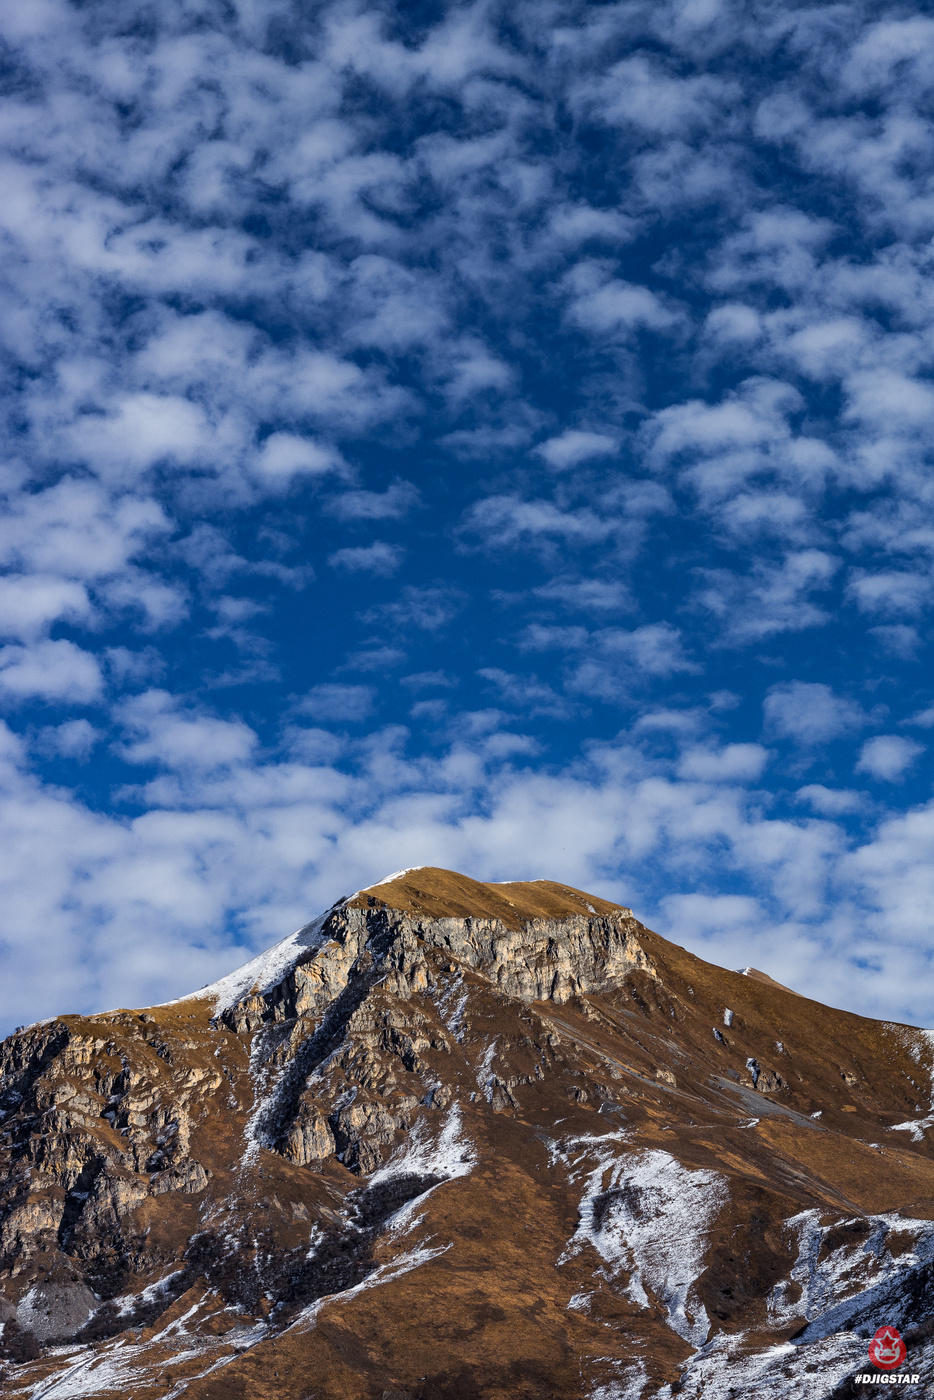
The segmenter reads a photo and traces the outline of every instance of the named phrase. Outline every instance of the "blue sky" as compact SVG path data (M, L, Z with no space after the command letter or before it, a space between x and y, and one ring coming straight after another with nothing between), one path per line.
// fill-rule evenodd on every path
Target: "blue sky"
M304 5L288 0L8 0L0 17L3 74L0 320L5 455L0 466L0 825L0 1023L174 996L221 974L345 893L402 866L443 863L484 879L555 877L627 903L657 930L728 966L753 964L830 1003L934 1024L931 741L934 364L934 21L912 5L710 0Z

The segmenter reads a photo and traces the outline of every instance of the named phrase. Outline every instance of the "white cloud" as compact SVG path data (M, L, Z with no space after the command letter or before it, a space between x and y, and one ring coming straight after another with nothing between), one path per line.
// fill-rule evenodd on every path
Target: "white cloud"
M345 547L328 555L328 561L333 567L356 573L368 573L382 577L388 577L395 573L401 565L404 552L401 547L377 540L368 545Z
M880 735L867 740L863 746L855 770L868 773L872 777L890 782L899 781L905 776L907 770L924 751L923 746L907 738L894 735Z
M619 210L598 208L584 203L567 203L554 208L549 217L548 230L550 237L570 246L576 246L591 240L605 240L616 245L630 241L636 235L637 227L636 221Z
M41 574L0 577L0 635L26 640L40 636L59 620L70 622L91 620L92 610L87 591L83 585L75 581Z
M812 595L820 595L829 587L839 562L822 550L808 549L789 552L779 564L757 565L750 576L711 570L701 571L702 582L696 601L722 623L722 640L729 644L747 644L780 634L823 625L830 621L830 614Z
M344 520L372 520L402 518L420 503L419 493L411 482L396 480L383 491L357 490L346 491L329 502L327 508L329 512Z
M745 929L752 933L760 927L765 913L758 901L748 896L724 895L685 894L668 896L663 902L666 919L670 921L677 937L678 930L692 940L725 929Z
M861 370L848 376L845 385L848 400L846 416L862 425L888 431L894 426L898 432L927 429L934 420L934 391L929 384L896 371L876 367L868 370Z
M225 768L248 760L257 743L257 735L244 722L222 719L181 707L166 691L151 690L119 703L116 713L129 738L122 748L122 757L131 764L152 764L171 769L206 769Z
M867 91L882 88L894 83L904 89L905 81L927 83L934 58L934 20L920 14L904 18L886 19L869 26L852 49L841 74L842 82L856 94L861 95Z
M668 622L643 625L634 629L606 628L591 634L569 677L568 684L571 691L610 702L617 701L630 690L643 684L648 679L696 672L701 668L686 655L680 632Z
M356 723L363 721L372 713L374 706L374 692L372 686L331 683L323 683L313 687L300 701L298 707L300 713L321 722Z
M787 738L806 746L817 745L857 731L868 721L861 707L850 699L837 695L825 683L792 681L773 686L768 691L763 706L767 729L778 737Z
M578 91L578 101L590 110L594 118L610 125L631 125L653 134L672 135L692 130L713 120L718 108L736 96L733 85L711 76L681 78L667 74L660 65L641 54L622 60L613 66L604 78L594 83L590 81Z
M558 603L572 611L597 614L630 611L634 608L633 597L627 584L618 578L609 579L590 577L577 579L559 577L533 589L535 596L544 600Z
M85 705L97 700L102 694L103 684L99 665L94 656L71 642L64 640L42 640L27 646L7 646L0 649L0 693L12 702L22 703L33 700L70 705Z
M678 763L678 776L691 780L707 781L748 782L760 778L768 762L769 756L768 751L760 745L753 743L731 743L720 749L693 747L683 752Z
M539 445L536 450L552 468L562 471L590 459L613 455L618 450L618 440L608 434L584 430L569 429Z
M934 589L929 572L901 570L886 570L873 573L863 570L854 571L848 585L848 592L862 612L897 617L917 617L922 613L930 600Z
M278 431L268 437L255 457L255 471L267 484L288 483L296 476L305 475L316 476L331 472L346 473L346 466L339 453L332 447L286 432Z
M388 625L394 630L396 637L413 627L426 632L437 632L448 624L462 608L466 600L465 595L458 589L449 585L434 585L422 586L406 585L395 599L374 605L362 615L366 622Z
M648 287L608 276L596 263L581 263L568 277L567 284L571 294L567 314L574 325L597 336L627 335L638 330L669 331L677 327L681 319L680 313L667 307L659 296Z
M566 510L547 500L524 500L517 496L504 494L488 496L474 503L465 514L463 528L491 549L502 545L553 538L585 543L603 539L615 529L614 522L603 517L589 507Z
M822 784L809 784L797 790L796 799L811 806L822 815L832 817L839 816L858 811L863 803L863 799L859 793L844 789L831 789Z
M55 485L33 493L20 495L0 518L0 560L41 573L88 580L122 572L128 562L172 527L164 510L154 499L121 493L113 497L95 482L66 477Z
M107 414L86 414L77 419L67 435L68 446L78 457L104 476L117 475L123 484L163 460L186 464L199 460L216 446L217 425L212 425L200 407L181 397L140 392L121 396Z
M39 742L43 748L62 756L85 761L101 737L100 732L86 719L81 718L64 722L58 725L47 727L40 731Z

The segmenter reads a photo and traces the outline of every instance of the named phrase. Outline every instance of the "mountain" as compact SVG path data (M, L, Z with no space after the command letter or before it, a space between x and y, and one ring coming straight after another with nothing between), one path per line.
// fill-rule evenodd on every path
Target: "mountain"
M881 1325L900 1330L909 1354L900 1374L931 1374L934 1344L934 1128L931 1033L827 1008L758 974L714 967L644 928L629 910L552 881L487 885L441 869L409 870L348 898L246 967L185 999L148 1009L56 1018L15 1033L0 1046L0 1347L4 1400L174 1400L719 1400L750 1395L836 1397L861 1394L869 1340Z

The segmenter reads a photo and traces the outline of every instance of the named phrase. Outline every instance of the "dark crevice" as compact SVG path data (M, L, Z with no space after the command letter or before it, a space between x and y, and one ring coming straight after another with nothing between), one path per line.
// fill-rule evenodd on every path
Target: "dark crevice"
M103 1159L96 1155L84 1164L74 1185L67 1194L60 1223L58 1229L58 1242L63 1251L69 1252L77 1224L84 1210L88 1196L103 1166Z
M298 1112L300 1101L310 1075L343 1042L349 1022L381 975L380 962L391 944L395 931L388 920L382 919L383 926L372 934L363 953L352 970L348 982L332 1003L317 1029L297 1048L291 1061L283 1071L267 1108L257 1123L256 1132L259 1141L272 1150L281 1152L284 1139Z

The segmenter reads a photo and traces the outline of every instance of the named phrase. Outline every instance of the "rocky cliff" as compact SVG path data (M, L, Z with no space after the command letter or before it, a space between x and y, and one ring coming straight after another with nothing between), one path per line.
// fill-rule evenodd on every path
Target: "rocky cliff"
M0 1362L3 1396L48 1400L102 1396L155 1400L443 1400L450 1398L608 1400L768 1394L845 1396L867 1363L866 1341L882 1323L902 1329L913 1371L934 1360L925 1319L934 1309L934 1185L931 1038L924 1032L826 1009L764 979L711 967L645 929L628 910L549 881L488 886L442 870L409 871L341 902L261 958L193 996L167 1006L48 1021L14 1035L0 1047Z

